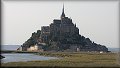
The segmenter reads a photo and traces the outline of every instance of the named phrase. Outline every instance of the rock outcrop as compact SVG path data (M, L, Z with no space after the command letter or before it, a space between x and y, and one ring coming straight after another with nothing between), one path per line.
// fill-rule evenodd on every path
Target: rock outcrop
M57 41L51 38L50 39L46 44L46 46L45 44L42 48L46 51L67 51L65 50L72 51L77 51L77 48L79 48L79 51L102 51L107 52L108 50L108 48L106 46L102 45L96 43L91 41L89 38L84 38L86 37L79 35L68 36L70 35L66 36L62 36L64 37L64 39L59 41L57 39ZM40 42L41 43L40 39L41 31L39 30L35 33L36 32L32 33L32 35L24 44L23 42L22 48L23 46L23 50L27 50L27 48L30 48L28 47L33 46L37 44L38 46Z
M4 56L0 55L1 59L6 58Z

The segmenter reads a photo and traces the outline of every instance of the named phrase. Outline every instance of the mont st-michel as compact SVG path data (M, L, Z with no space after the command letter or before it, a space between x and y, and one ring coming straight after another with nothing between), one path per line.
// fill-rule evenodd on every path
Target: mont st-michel
M109 46L115 46L117 45L112 43L116 43L118 36L114 36L118 33L115 33L117 26L115 26L116 16L117 14L114 15L115 11L115 6L116 2L106 2L102 1L98 3L96 2L86 2L88 1L83 2L75 1L77 2L69 1L65 1L65 7L60 1L54 2L55 3L48 1L50 2L37 1L37 3L32 1L28 2L24 2L20 1L22 2L12 2L7 6L5 5L9 3L4 3L4 11L3 15L8 18L10 19L3 19L5 30L6 32L3 33L5 37L3 37L4 45L2 45L1 64L1 66L6 67L31 67L29 66L36 67L52 67L50 68L57 67L61 68L64 67L79 67L120 67L120 62L118 57L119 57L120 52L114 52L110 50ZM117 12L118 6L119 5L116 5L117 6L116 10ZM11 28L15 29L13 30L9 29ZM10 24L12 26L9 28ZM11 43L15 44L17 45L11 45L13 44ZM5 14L5 13L9 13L10 14ZM7 44L9 45L5 45L5 43ZM17 25L12 25L15 24ZM112 25L114 26L109 26Z
M85 51L89 52L92 51L96 51L101 52L99 51L106 52L108 51L108 48L106 46L99 44L98 44L94 42L88 38L85 37L80 34L79 30L80 30L77 26L72 20L72 19L66 16L64 10L64 6L63 4L62 13L60 17L60 19L54 19L53 22L54 23L52 23L48 26L43 26L42 25L41 30L37 30L37 32L32 33L32 36L20 46L17 50L26 51L42 51L40 52L47 51L52 51L59 52L57 51L74 52Z

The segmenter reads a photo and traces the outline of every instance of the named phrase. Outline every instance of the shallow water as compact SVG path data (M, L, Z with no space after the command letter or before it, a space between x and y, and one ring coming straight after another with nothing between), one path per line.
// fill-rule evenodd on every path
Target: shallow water
M17 50L17 48L21 47L19 46L21 45L1 45L1 50Z
M49 57L36 55L32 54L24 53L11 53L13 54L9 53L4 53L6 54L2 54L2 56L6 57L1 60L2 63L13 62L21 62L19 61L23 62L27 61L31 61L44 60L57 59L59 58L55 57Z

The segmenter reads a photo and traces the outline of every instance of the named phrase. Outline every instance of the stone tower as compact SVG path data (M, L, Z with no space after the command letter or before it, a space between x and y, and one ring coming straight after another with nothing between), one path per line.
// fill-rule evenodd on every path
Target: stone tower
M66 37L63 37L68 35L68 34L72 36L73 35L79 34L79 29L75 26L77 25L73 24L72 19L65 16L64 9L64 4L63 7L61 17L59 21L59 19L55 19L54 18L53 23L50 24L50 36L56 40L56 41L61 40L62 40Z

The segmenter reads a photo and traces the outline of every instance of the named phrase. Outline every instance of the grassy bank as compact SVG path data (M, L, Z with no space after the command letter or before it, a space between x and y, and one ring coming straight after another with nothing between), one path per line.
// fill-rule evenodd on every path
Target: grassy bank
M78 52L80 53L76 52L73 53L71 52L72 53L68 52L70 53L64 52L54 52L56 53L48 52L42 52L40 53L35 53L38 55L49 56L60 57L60 59L49 60L39 61L41 60L36 61L20 62L14 62L6 63L2 63L1 66L41 66L45 67L43 66L47 67L45 66L54 67L120 67L120 65L118 65L117 60L118 62L117 58L117 54L115 53L101 53L103 54L97 53L88 53Z

